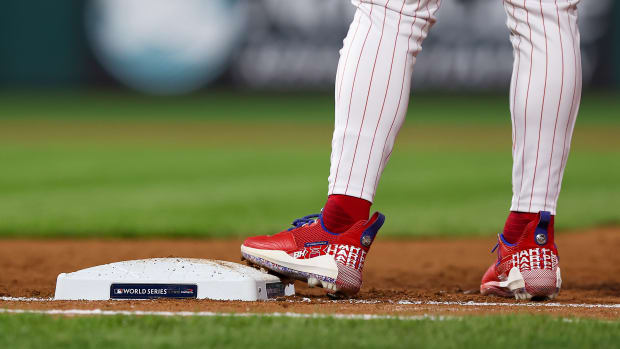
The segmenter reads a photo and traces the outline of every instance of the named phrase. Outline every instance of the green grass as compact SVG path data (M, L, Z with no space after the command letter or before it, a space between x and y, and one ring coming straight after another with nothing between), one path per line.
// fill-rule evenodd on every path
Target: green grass
M318 211L325 201L332 127L331 96L320 94L270 95L219 91L199 96L159 98L113 93L0 93L0 236L39 237L195 236L214 237L244 236L279 231L295 218ZM388 215L382 236L442 236L494 234L501 227L510 205L510 128L505 96L415 96L409 109L411 116L402 131L375 200L375 208ZM558 229L571 229L620 223L620 123L617 117L617 95L585 95L559 205Z
M322 347L391 348L396 347L471 348L500 347L507 348L541 347L550 348L618 347L620 340L620 322L608 322L584 319L566 320L544 316L531 316L517 315L455 318L442 321L425 320L347 320L330 318L314 319L299 319L268 317L199 317L179 318L121 316L78 317L71 318L40 315L13 315L1 314L0 319L0 348L92 348L96 347L117 348L164 348L181 346L223 348L287 348Z
M11 91L0 89L0 119L26 118L32 119L105 120L144 120L148 121L177 119L190 120L220 120L245 122L249 120L281 120L298 122L333 122L333 94L318 92L294 92L286 93L222 90L207 90L201 93L175 97L153 97L125 91L82 90L78 91L36 90ZM467 124L474 122L509 124L508 107L508 97L503 94L458 94L416 93L412 96L408 113L408 122L423 123L449 123ZM620 124L620 120L617 116L620 93L613 91L601 91L585 95L582 101L580 123Z

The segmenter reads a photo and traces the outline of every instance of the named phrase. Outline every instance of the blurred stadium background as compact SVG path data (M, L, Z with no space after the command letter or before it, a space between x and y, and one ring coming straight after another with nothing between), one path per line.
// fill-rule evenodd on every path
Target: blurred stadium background
M288 221L321 207L325 196L333 106L332 91L340 47L354 10L345 0L68 0L60 2L37 0L4 0L0 6L0 234L12 236L144 236L161 235L236 236L277 231ZM390 216L385 232L394 236L426 235L491 234L499 228L507 211L510 192L510 128L506 93L512 65L512 53L501 0L445 0L416 66L410 114L377 197L377 206ZM611 0L583 0L580 7L585 93L559 210L566 215L557 224L568 229L620 223L620 150L618 113L620 78L620 2ZM482 222L477 217L486 214L493 219ZM457 136L465 129L468 139Z
M0 81L3 87L102 87L118 88L127 85L145 92L179 94L194 90L224 86L264 89L311 89L328 90L332 87L340 47L354 10L348 1L336 0L189 0L177 1L155 0L68 0L60 3L38 0L5 0L1 6L0 27L2 42L0 61ZM512 52L508 39L502 2L497 0L446 0L442 6L438 23L431 32L417 66L415 85L417 89L479 90L506 87L512 65ZM620 5L614 0L585 1L580 4L580 22L583 52L584 82L588 87L607 87L620 85L620 69L616 63L620 60Z

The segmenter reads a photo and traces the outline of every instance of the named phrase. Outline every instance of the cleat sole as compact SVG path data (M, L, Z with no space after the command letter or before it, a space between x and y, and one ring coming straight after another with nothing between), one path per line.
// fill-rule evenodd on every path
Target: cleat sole
M292 282L293 280L306 281L309 287L320 287L324 289L328 292L328 296L333 299L342 299L348 297L336 284L337 270L335 277L332 277L300 270L283 265L278 261L270 260L253 255L246 248L246 252L242 250L242 255L246 262L258 269L267 269L268 272L279 277Z
M547 294L538 294L532 295L527 291L528 287L536 288L524 280L522 273L514 266L510 271L506 281L498 282L494 281L481 285L481 295L492 295L509 298L513 297L517 300L538 301L552 300L556 298L560 291L562 281L561 278L560 268L558 267L556 271L556 283L554 292Z

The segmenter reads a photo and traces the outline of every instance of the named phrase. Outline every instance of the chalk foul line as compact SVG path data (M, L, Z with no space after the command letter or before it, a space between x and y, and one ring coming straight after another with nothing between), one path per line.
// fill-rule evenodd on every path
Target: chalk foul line
M317 319L330 318L360 320L399 320L418 321L422 320L439 321L443 321L453 319L459 320L459 317L427 315L397 316L387 315L365 314L320 314L314 313L310 314L289 312L283 313L230 313L200 312L180 311L176 312L168 311L140 311L112 310L90 309L92 310L77 309L59 310L61 309L44 310L4 309L0 309L0 313L17 314L68 315L68 316L83 315L81 316L94 315L112 316L117 315L135 316L188 317L271 317L294 318L308 318Z
M425 305L479 307L495 307L499 306L508 307L529 307L576 308L592 308L615 309L620 309L620 304L615 303L609 304L583 303L536 302L520 302L516 303L504 302L486 302L464 301L413 301L404 299L399 301L394 301L349 299L350 300L319 300L318 303L355 304L383 304L406 305ZM52 298L20 297L10 297L2 296L0 301L11 302L51 302L56 301ZM287 300L291 303L312 303L313 301L307 297L300 300Z
M620 309L620 304L599 304L577 303L559 303L555 302L543 303L532 302L522 303L489 302L478 302L470 301L466 302L450 301L443 302L441 301L414 301L402 300L394 303L400 305L447 305L470 306L474 307L491 306L521 307L543 307L588 308L601 308Z

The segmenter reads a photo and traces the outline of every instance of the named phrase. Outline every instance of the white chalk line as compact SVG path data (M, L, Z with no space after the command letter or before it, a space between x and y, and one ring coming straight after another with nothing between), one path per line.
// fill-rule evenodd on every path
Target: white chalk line
M109 310L93 309L89 310L77 309L62 310L58 309L46 310L3 309L0 309L0 313L17 314L67 315L72 316L78 315L82 316L95 315L112 316L116 315L135 316L188 317L269 317L292 318L299 318L322 319L328 318L358 320L394 320L417 321L423 320L438 321L443 321L453 319L459 320L460 317L425 315L400 316L367 314L320 314L314 313L310 314L289 312L283 313L231 313L199 312L181 311L177 312L165 311L143 311Z
M447 305L470 306L474 307L483 306L495 306L518 307L548 307L571 308L597 308L620 309L620 304L598 304L576 303L559 303L555 302L545 303L536 303L532 302L524 303L514 303L492 302L475 302L471 301L465 302L451 301L447 302L435 301L412 301L402 300L394 303L400 305Z
M515 303L501 302L447 301L418 301L402 300L398 301L366 300L351 299L349 300L325 300L313 301L317 303L360 304L384 304L407 305L429 305L452 306L479 307L494 307L498 306L511 307L533 307L571 308L592 308L615 309L620 309L620 304L597 304L583 303L533 302L523 302ZM55 300L52 298L16 297L8 297L0 297L0 301L15 302L50 302ZM300 300L289 300L290 303L312 303L312 300L308 298L303 298Z

